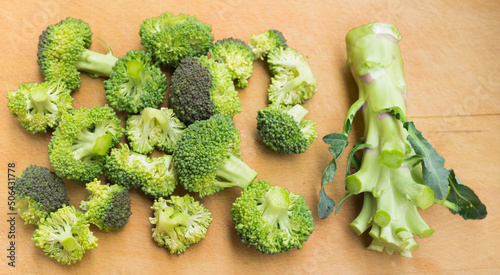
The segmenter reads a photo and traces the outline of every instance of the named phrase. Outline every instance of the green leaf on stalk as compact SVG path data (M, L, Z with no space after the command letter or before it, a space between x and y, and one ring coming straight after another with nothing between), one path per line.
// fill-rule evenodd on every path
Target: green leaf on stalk
M459 207L459 211L449 210L454 214L458 214L464 218L465 220L470 219L483 219L486 217L487 213L486 207L477 196L472 189L463 184L456 176L453 170L454 169L450 169L448 178L450 186L450 192L447 198L447 200L455 204Z

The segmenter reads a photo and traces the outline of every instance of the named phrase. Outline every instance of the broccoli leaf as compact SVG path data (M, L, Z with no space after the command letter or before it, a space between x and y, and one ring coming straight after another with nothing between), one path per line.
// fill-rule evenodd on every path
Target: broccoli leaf
M333 211L335 204L333 200L327 196L324 190L325 185L331 182L336 173L337 165L337 161L342 154L346 146L348 145L347 136L342 134L336 133L327 134L323 139L324 142L330 145L329 151L335 156L325 169L323 173L321 182L320 199L318 205L318 214L320 219L324 219L328 217Z
M414 126L413 122L405 122L404 127L409 131L408 140L412 147L418 155L422 156L423 160L423 184L430 187L434 192L435 197L441 200L445 198L447 194L449 185L448 180L449 171L444 166L444 158L438 154L436 150L429 143Z
M450 192L447 198L447 200L455 204L460 208L458 212L451 209L449 210L454 214L458 214L464 218L465 220L470 219L483 219L486 217L487 213L486 207L477 196L472 189L463 184L456 176L452 168L449 171L450 173L448 178L450 186Z

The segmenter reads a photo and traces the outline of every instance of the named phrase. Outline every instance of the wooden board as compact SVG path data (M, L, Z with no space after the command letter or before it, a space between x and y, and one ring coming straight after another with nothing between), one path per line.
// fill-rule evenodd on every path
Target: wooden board
M49 1L8 1L0 7L1 72L0 76L2 125L0 134L2 183L0 189L0 273L74 273L78 274L177 273L414 273L500 273L499 195L500 133L500 66L500 2L492 1L312 1L155 1ZM302 249L276 255L264 255L242 244L235 232L230 214L231 205L240 192L236 187L201 200L213 213L214 220L205 239L181 255L171 255L152 240L149 221L151 201L138 191L131 192L133 214L123 231L105 233L91 227L98 239L99 247L86 253L82 261L72 266L63 266L46 256L30 239L36 226L25 226L18 215L12 229L8 222L7 164L15 162L17 173L30 164L49 166L47 151L50 134L31 135L9 114L5 95L23 82L43 81L36 60L38 36L45 27L69 16L82 19L89 23L94 33L93 51L105 52L105 47L96 37L103 38L119 57L132 49L143 49L138 34L140 24L144 19L156 16L164 12L185 13L211 24L216 39L235 37L247 41L251 35L271 28L281 30L291 46L306 56L318 80L319 92L304 105L310 112L308 118L316 121L319 136L340 131L348 108L356 100L357 90L354 82L345 68L345 34L352 28L374 21L394 23L404 37L400 43L408 88L408 116L446 159L447 168L453 167L463 182L472 187L487 206L489 214L484 221L467 221L452 215L444 207L434 206L420 213L435 232L431 237L417 240L419 246L412 259L365 250L371 239L367 235L357 236L347 227L362 207L360 197L347 200L338 215L319 221L316 210L321 173L331 158L326 145L318 138L304 154L287 156L276 154L265 147L256 133L256 111L266 106L266 92L270 75L265 63L256 60L249 87L239 92L244 112L233 118L241 131L243 160L260 173L258 177L287 188L304 196L315 217L315 230ZM82 87L73 93L75 108L107 104L104 94L102 79L92 79L83 75ZM66 181L72 204L77 206L87 195L83 185ZM343 179L340 175L325 190L338 202L345 194ZM9 241L15 241L15 267L8 266ZM362 120L358 117L350 141L356 141L362 134ZM339 171L344 171L346 156L342 156ZM9 239L11 229L15 230L15 239ZM186 193L179 187L175 194Z

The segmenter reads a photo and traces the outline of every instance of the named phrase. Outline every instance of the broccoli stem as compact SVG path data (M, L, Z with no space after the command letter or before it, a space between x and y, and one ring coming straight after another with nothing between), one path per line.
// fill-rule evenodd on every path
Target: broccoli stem
M180 16L175 16L167 18L164 21L164 27L171 27L175 25L183 23L185 20L186 22L186 17L184 16L178 15Z
M230 187L237 186L244 189L256 178L257 172L252 169L245 163L240 159L232 154L230 154L228 158L224 160L220 167L218 169L216 177L218 179L215 184L220 187L225 188Z
M114 57L110 51L106 54L99 53L86 49L75 64L75 67L80 71L86 72L92 77L109 77L118 58Z
M175 231L175 226L182 224L190 217L183 213L180 213L173 215L175 211L173 207L167 207L164 211L160 211L159 215L159 219L157 225L157 230L161 232L161 231L165 232L172 237L175 238L177 235Z
M285 190L277 186L273 186L266 194L264 199L264 203L259 207L263 211L262 218L272 225L278 225L280 229L284 229L289 227L288 209L290 204L289 195Z
M46 113L56 113L57 111L57 106L53 103L51 102L50 97L50 96L47 89L40 87L36 87L38 88L32 89L29 91L29 95L31 100L29 105L28 108L34 110L30 113L34 114L36 113L44 115Z
M63 247L68 251L70 251L70 252L80 247L80 246L77 241L76 241L74 237L71 236L61 241L60 242Z
M291 116L295 122L300 123L305 116L309 111L306 109L301 105L297 104L287 111L287 114Z
M72 146L74 158L85 161L90 161L92 157L96 155L105 155L109 149L112 145L112 135L106 133L105 126L101 126L96 128L93 132L86 128L82 130L73 142Z

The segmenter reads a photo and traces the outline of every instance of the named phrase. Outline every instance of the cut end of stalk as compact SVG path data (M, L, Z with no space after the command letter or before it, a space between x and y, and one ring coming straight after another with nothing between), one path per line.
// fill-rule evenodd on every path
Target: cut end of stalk
M432 189L426 186L424 187L421 196L416 200L415 204L422 209L424 209L424 210L431 206L434 202L434 193Z
M127 64L127 72L132 78L137 79L139 78L141 73L143 70L143 64L140 62L134 59L131 59Z
M93 152L97 154L102 156L106 154L108 150L112 145L112 135L110 134L106 134L98 137L97 138L94 145L93 150Z
M36 102L43 102L47 100L48 98L48 94L46 90L38 88L37 88L29 91L29 94L32 100Z
M349 192L353 194L359 194L362 188L362 183L360 179L355 175L349 175L345 180L346 187L348 191Z
M396 169L400 168L402 163L404 159L404 154L401 152L397 150L383 150L380 155L378 162L380 164L387 167L392 169Z
M430 228L429 228L425 230L421 233L417 235L421 238L423 238L430 237L434 232L435 231Z
M64 239L61 243L65 250L70 251L70 252L76 249L80 246L76 240L72 237L67 237L69 238Z
M384 227L388 225L390 223L391 219L391 215L385 211L383 210L378 210L375 215L374 218L374 222L378 225L382 227Z

